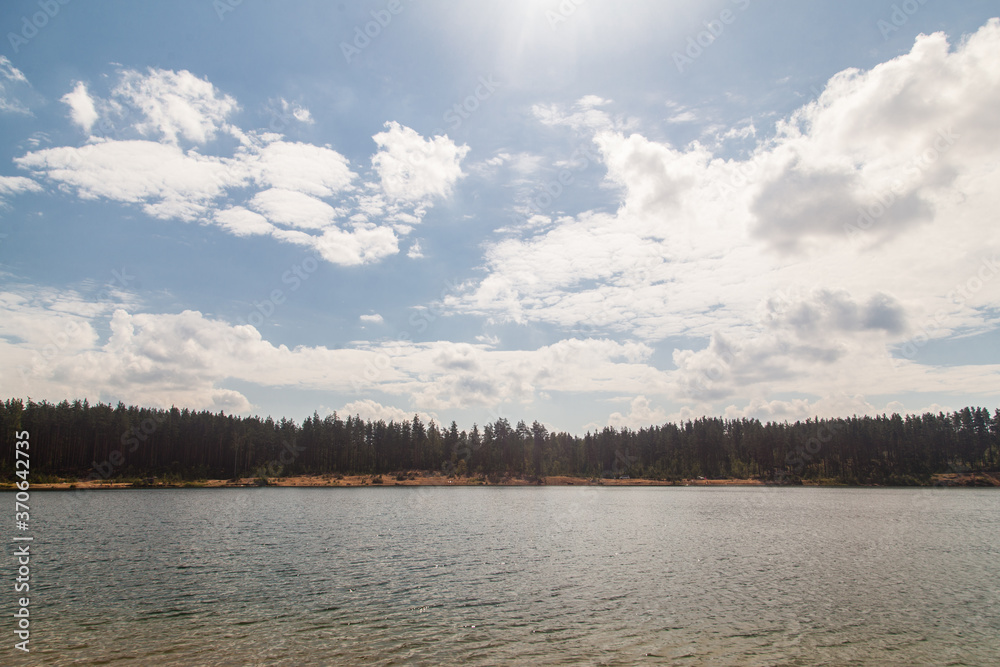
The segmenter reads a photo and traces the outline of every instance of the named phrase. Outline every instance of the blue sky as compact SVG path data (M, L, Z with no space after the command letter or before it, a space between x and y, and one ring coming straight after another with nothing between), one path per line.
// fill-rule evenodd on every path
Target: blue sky
M1000 234L997 230L1000 84L1000 27L994 2L627 2L522 0L478 5L410 0L363 2L36 2L7 1L0 9L0 235L0 385L3 395L58 400L74 398L302 418L316 411L396 420L416 413L467 427L503 416L579 433L606 425L633 427L706 414L781 419L996 405L1000 381Z

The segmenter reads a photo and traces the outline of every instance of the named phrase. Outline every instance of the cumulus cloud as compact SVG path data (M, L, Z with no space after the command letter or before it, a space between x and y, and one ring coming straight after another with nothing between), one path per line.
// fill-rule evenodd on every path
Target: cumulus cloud
M229 115L239 109L235 99L218 91L209 81L199 78L187 70L175 71L150 68L145 73L134 70L124 70L113 94L138 110L143 117L135 126L143 135L159 135L169 143L176 143L181 137L193 143L202 144L212 139L218 130L224 126Z
M34 290L23 290L21 294L0 293L0 369L6 390L13 394L52 398L74 396L106 399L109 395L140 404L248 411L252 405L243 394L225 386L229 379L267 387L295 386L300 389L352 393L373 392L404 397L418 410L461 409L472 406L496 406L510 401L529 403L541 392L622 392L639 383L654 390L668 386L664 375L647 364L650 350L638 343L569 339L535 350L495 350L485 346L442 341L418 344L410 342L360 343L353 348L289 347L269 343L252 325L233 325L191 310L175 313L140 313L115 304L92 304L74 295L32 296ZM111 330L105 341L97 335L99 330Z
M537 108L535 114L543 123L591 133L605 167L608 192L618 193L617 210L563 216L536 227L522 225L486 246L485 276L444 300L448 309L522 324L543 323L574 331L616 332L658 345L676 336L700 341L675 348L666 396L680 404L691 401L710 412L741 396L763 401L776 394L877 395L916 386L962 391L962 381L981 386L991 367L930 369L910 359L893 359L888 351L917 335L922 340L996 329L997 319L989 304L1000 298L1000 282L975 279L1000 248L1000 232L992 222L1000 200L995 184L1000 163L1000 143L995 110L1000 104L1000 64L985 55L1000 49L1000 20L993 20L951 48L945 34L920 35L909 52L866 71L849 70L832 77L819 98L777 122L770 137L751 124L714 132L724 138L754 139L757 145L743 158L720 158L697 140L682 148L618 129L601 105ZM975 283L976 292L955 288Z
M264 186L295 191L317 197L329 197L349 189L357 175L350 169L349 162L344 156L329 148L309 144L274 141L264 146L252 160L255 167L255 179Z
M568 339L533 350L494 350L482 344L439 342L413 346L407 363L432 374L434 381L429 383L415 379L383 385L382 390L410 394L419 405L438 410L476 406L495 406L508 401L531 403L539 392L623 392L636 383L664 391L668 385L665 375L647 363L651 350L642 344L592 339Z
M433 413L417 411L411 412L395 407L383 405L371 399L365 399L348 403L342 408L336 411L341 416L357 416L367 421L380 421L401 423L411 421L416 414L425 425L433 421L440 423L440 419Z
M87 90L86 84L82 82L78 82L73 91L64 95L61 100L70 107L70 115L73 122L79 126L84 132L89 133L99 117L98 113L93 100L90 96Z
M468 150L441 136L426 140L411 129L392 122L373 138L379 148L373 159L375 182L362 182L347 158L330 147L287 141L279 133L241 130L229 121L239 107L235 99L185 69L179 72L152 68L144 72L123 70L106 98L95 97L82 82L63 97L74 123L89 132L98 121L112 130L82 146L63 146L31 151L13 161L18 167L84 199L104 199L138 205L149 217L215 224L237 237L267 235L279 241L312 248L318 257L335 264L354 265L376 262L399 252L399 240L420 223L433 199L448 196L462 174L460 162ZM234 136L240 144L228 155L208 155L203 147L222 131ZM281 113L303 123L313 123L309 110L279 98ZM0 181L0 196L38 187L33 179ZM198 148L182 148L181 142L199 144ZM409 251L419 252L418 242Z
M407 256L412 259L419 259L424 257L420 241L419 240L415 240L407 252Z
M360 316L360 322L368 324L384 324L384 319L381 315L376 313L377 314L369 314Z
M609 416L607 425L618 428L627 427L631 429L636 429L661 424L666 421L667 416L665 411L653 407L649 399L641 395L631 400L629 413L625 416L620 412L613 413Z
M270 221L304 229L322 229L332 225L337 215L336 210L324 201L300 192L272 188L256 193L249 203L250 207L263 215Z
M963 274L953 258L980 254L997 243L997 230L988 222L999 198L988 183L996 177L1000 148L994 110L1000 102L1000 66L983 55L1000 46L1000 21L993 20L950 50L945 35L920 36L910 52L865 72L850 70L832 77L821 97L778 122L773 136L757 135L757 146L745 159L721 159L697 141L683 148L607 127L607 122L568 120L572 114L550 110L536 113L545 123L590 128L607 170L606 182L621 194L616 213L588 212L559 218L542 227L519 226L520 237L497 240L486 248L486 277L446 302L453 310L518 322L544 322L566 327L592 326L629 332L651 341L681 335L710 336L713 330L754 326L760 301L776 291L793 287L847 294L866 303L879 294L893 294L893 312L872 313L871 318L885 317L883 332L902 334L903 325L941 307L968 324L976 315L939 301ZM937 251L946 238L951 260ZM604 111L587 103L588 111Z
M373 167L380 177L383 190L391 199L414 202L437 197L447 197L458 179L462 177L461 161L469 151L469 146L458 146L446 136L436 136L430 139L425 139L413 130L394 122L387 122L385 130L372 137L380 149L372 159Z
M373 263L399 253L398 240L393 230L388 227L362 223L354 223L349 231L334 228L325 230L322 236L313 243L322 258L334 264L353 265Z
M57 147L31 152L14 160L16 165L35 174L71 188L83 199L104 199L141 204L145 213L156 218L190 220L205 214L211 201L224 193L227 188L242 186L248 180L249 172L233 161L184 151L174 145L147 141L99 141L79 147Z
M314 346L289 347L268 342L253 325L235 325L189 310L177 313L137 313L134 305L115 302L93 303L73 293L24 288L16 292L0 292L0 375L9 394L56 400L72 396L167 407L174 404L203 409L249 412L254 408L245 394L229 387L231 380L268 388L291 388L356 395L386 395L407 402L414 412L432 414L445 410L532 403L540 396L587 394L622 396L640 386L645 393L630 400L629 412L612 413L607 424L636 428L673 419L662 406L667 398L682 406L681 415L705 410L707 404L730 397L726 415L781 419L874 410L856 390L857 378L847 369L813 352L818 347L769 332L758 340L715 339L706 351L677 354L675 371L661 371L652 364L653 349L639 342L570 338L535 349L497 350L492 343L386 341L336 349ZM995 393L1000 383L1000 366L959 366L931 369L907 361L896 372L878 371L868 388L873 395L906 392L919 382L924 391ZM801 359L807 364L810 375L829 389L821 399L772 399L774 393L802 393ZM373 418L396 418L401 412L361 398L343 410ZM872 367L871 349L851 348L842 352L853 367ZM726 387L737 387L751 398L740 402ZM698 392L717 391L714 399Z
M742 407L730 404L724 412L724 416L729 419L754 418L764 422L802 421L813 418L835 418L856 415L872 415L883 411L859 395L852 396L840 394L813 401L808 399L778 400L769 401L758 399L753 400Z
M214 212L214 222L236 236L268 235L277 230L264 216L242 207L234 207Z

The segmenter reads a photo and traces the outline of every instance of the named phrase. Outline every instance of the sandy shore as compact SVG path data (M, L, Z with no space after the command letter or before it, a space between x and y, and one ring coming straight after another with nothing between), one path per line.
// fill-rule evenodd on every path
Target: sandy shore
M274 478L268 479L268 486L288 487L433 486L533 486L540 485L563 486L763 486L764 482L757 479L686 479L675 481L644 479L603 479L567 476L546 476L541 481L528 477L513 477L486 479L482 477L448 477L440 473L424 471L409 471L378 476L366 475L308 475ZM152 482L137 484L112 480L80 481L65 481L53 483L31 483L31 490L116 489L147 488L238 488L259 486L257 478L248 477L228 480L217 479L182 482L165 482L154 478ZM949 473L934 476L934 484L938 486L989 486L1000 487L1000 473ZM13 483L0 484L0 489L14 489ZM818 485L806 481L805 485Z
M751 479L706 480L702 479L683 480L675 482L647 479L602 479L566 476L546 476L541 483L533 477L484 478L480 477L448 477L443 474L425 471L412 471L404 473L380 475L306 475L272 478L268 479L268 486L287 487L429 486L532 486L539 485L562 486L585 485L606 486L736 485L762 485L762 481ZM152 488L234 488L259 486L258 479L251 477L227 480L215 479L184 482L166 482L154 479L152 483L136 484L111 480L79 481L66 481L54 483L31 483L31 489L38 490Z

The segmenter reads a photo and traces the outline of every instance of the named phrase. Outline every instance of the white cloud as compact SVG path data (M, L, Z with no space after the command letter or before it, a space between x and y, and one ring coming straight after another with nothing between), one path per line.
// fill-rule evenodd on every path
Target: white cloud
M307 124L313 124L314 121L309 110L305 108L300 107L293 109L293 117L300 122Z
M407 202L418 202L426 199L449 196L454 185L463 175L460 163L470 149L467 145L458 146L446 136L436 136L430 139L425 139L412 129L395 122L387 122L387 130L372 136L379 149L371 163L381 179L382 188L388 197Z
M533 350L492 350L489 345L440 342L405 346L406 354L396 365L411 372L411 377L401 382L387 382L379 388L385 392L409 395L417 405L437 410L475 406L494 407L509 401L531 403L540 392L624 392L638 383L654 390L665 391L668 385L666 375L646 364L650 350L641 344L599 340L568 339Z
M30 115L30 111L24 102L19 98L19 94L30 89L30 84L24 74L14 66L6 56L0 56L0 112L14 113Z
M105 198L122 202L143 204L143 210L154 218L192 220L204 214L212 200L222 195L227 187L237 187L246 183L250 172L233 160L204 156L194 152L186 153L174 145L145 141L99 141L80 147L56 147L28 153L13 161L20 167L73 189L83 199Z
M376 422L380 420L387 422L394 422L399 423L412 421L415 413L425 425L433 421L441 423L436 414L418 411L413 412L394 407L383 405L371 399L352 401L336 411L340 417L348 416L360 416L363 420Z
M240 153L234 159L204 156L192 151L185 153L177 146L146 141L98 141L81 147L58 147L29 153L14 161L20 167L74 189L82 199L104 198L141 205L144 212L156 218L211 221L237 236L268 234L282 241L314 247L322 258L333 263L351 265L370 263L398 252L397 238L392 228L366 223L352 223L349 230L335 228L335 220L347 212L300 191L271 188L257 192L243 205L216 210L217 200L231 189L243 187L256 179L269 180L261 176L260 165L254 153ZM307 190L322 191L320 175L311 184L293 174L288 180ZM281 230L271 223L292 226L294 230ZM304 234L296 230L320 230L318 235Z
M994 20L951 52L943 35L921 36L911 52L865 73L850 71L834 77L821 97L778 124L778 136L762 139L746 160L721 160L697 142L681 149L637 135L599 129L594 135L608 170L606 182L623 192L616 214L586 212L537 229L521 228L522 238L500 240L487 247L487 276L466 295L448 300L453 309L523 322L540 321L569 327L590 325L628 331L653 340L675 335L710 335L713 329L749 326L762 299L789 286L848 293L863 303L881 293L893 295L905 315L919 316L943 304L931 303L963 277L954 260L966 253L976 256L997 245L997 229L989 223L999 197L987 184L996 174L1000 147L994 110L1000 103L1000 66L982 55L1000 45L1000 21ZM938 250L945 240L951 250L946 260Z
M757 137L757 130L751 119L746 125L734 127L731 128L721 135L721 139L738 139L745 140Z
M343 156L332 149L308 144L274 141L262 148L254 161L259 170L256 174L256 179L263 185L286 190L291 190L318 197L329 197L349 189L356 175L350 170L348 160Z
M73 91L64 95L61 100L70 107L71 118L84 132L89 133L99 116L93 101L87 90L86 84L82 82L78 82Z
M235 207L218 211L214 215L214 222L236 236L268 235L276 229L265 217L259 214L241 207Z
M627 427L631 429L637 429L661 424L666 421L667 416L665 411L652 407L650 400L641 395L636 397L631 401L628 415L617 412L611 414L606 425L618 428Z
M351 266L372 263L399 253L398 240L392 229L371 224L358 223L353 225L351 231L336 229L327 229L314 245L324 259L333 263Z
M363 323L372 324L384 324L384 318L379 314L369 314L367 315L361 315L359 320Z
M505 152L501 152L485 161L484 165L491 167L497 167L502 165L511 159L511 155Z
M175 71L149 68L145 74L132 69L123 71L118 85L113 92L116 97L121 99L139 111L144 118L134 126L144 135L159 134L168 143L177 143L179 136L193 143L202 144L212 139L218 130L224 126L228 116L239 108L232 96L222 94L208 81L197 77L187 70Z
M20 177L0 176L0 210L7 205L6 199L10 196L26 192L37 192L42 190L41 186L32 179L24 177Z
M536 119L546 125L553 126L564 126L578 132L622 131L636 126L636 121L621 115L614 116L598 107L611 105L613 101L593 95L588 95L581 98L569 109L557 104L537 104L532 107L532 112Z
M314 120L309 109L304 107L297 103L290 102L283 98L279 98L275 101L270 103L271 113L277 117L271 124L271 127L279 130L284 128L285 121L292 120L308 125L314 124Z
M360 343L351 348L289 347L270 343L251 325L232 325L191 310L173 314L129 312L134 306L89 302L74 294L25 289L0 294L0 376L8 393L56 400L69 396L161 406L184 405L194 408L246 412L253 408L245 395L226 386L232 380L270 388L288 387L361 396L367 392L400 397L416 411L430 412L517 403L525 405L555 393L622 395L642 386L645 393L632 399L628 414L613 413L609 425L637 427L666 421L665 410L653 403L674 397L681 406L696 400L696 409L707 409L706 397L685 391L685 380L705 372L722 389L717 400L727 397L727 383L751 394L741 407L730 399L726 414L779 418L785 416L832 415L873 409L855 389L857 366L873 366L871 348L848 348L842 352L850 367L831 363L803 341L793 350L775 334L748 341L715 340L706 355L680 354L677 371L660 371L651 365L652 349L640 343L593 339L568 339L535 349L497 350L494 341L473 345L448 341ZM923 367L908 361L894 373L875 368L868 393L876 395L906 392L918 382L924 391L996 395L1000 380L1000 366ZM777 393L800 392L809 387L794 364L803 359L810 377L828 388L822 398L775 401L765 397ZM379 414L378 404L364 403L367 414ZM110 329L110 336L104 340L97 332Z
M666 122L673 124L680 124L696 122L698 120L698 116L691 110L687 110L676 114L668 118Z
M524 152L521 152L513 155L507 155L506 161L509 162L509 169L522 179L528 179L537 174L542 170L543 156Z
M416 239L412 244L410 248L407 253L407 256L412 259L419 259L424 257L420 241Z
M405 397L419 410L499 405L509 401L531 402L538 392L622 391L638 382L652 388L667 386L663 374L645 364L650 351L642 345L601 340L567 340L535 350L497 351L485 346L449 342L361 344L347 349L276 346L263 339L254 326L234 326L193 311L170 314L132 313L113 304L91 304L73 295L29 296L36 292L27 288L20 294L0 294L0 374L9 393L44 398L75 396L106 400L109 395L140 404L248 411L251 403L241 394L224 386L231 379L268 387L294 386L307 390L339 391L356 395L367 390ZM96 331L109 328L112 334L102 343Z
M372 263L399 252L399 237L409 234L421 221L434 197L447 196L462 173L460 163L468 149L440 136L426 141L412 130L394 123L374 137L379 149L372 160L379 183L354 184L359 177L345 157L328 146L286 141L280 133L241 130L226 121L238 107L235 100L191 73L151 69L145 74L125 69L108 99L95 99L82 83L62 99L70 106L73 121L87 130L106 115L115 139L92 137L84 147L65 146L32 151L14 160L19 167L84 199L105 199L139 205L149 217L213 223L236 236L268 235L279 241L312 248L320 258L335 264L354 265ZM215 156L177 146L180 139L204 144L222 129L240 141L232 156ZM304 123L313 122L307 109L280 99L281 112ZM6 181L6 193L39 187L29 179ZM154 134L160 141L118 138ZM419 252L418 241L410 247L411 257Z
M338 213L333 207L319 199L300 192L275 188L271 188L257 193L249 202L249 206L272 222L304 229L323 229L332 225Z
M993 367L941 368L890 358L888 350L917 334L942 339L957 332L995 331L999 321L991 307L1000 299L1000 280L986 281L966 298L955 293L995 260L1000 231L992 222L1000 200L995 184L1000 168L1000 141L995 110L1000 107L1000 62L985 55L1000 49L1000 21L993 20L951 50L944 35L920 36L909 53L862 73L853 69L833 77L819 98L778 123L775 137L758 137L756 148L744 159L720 159L698 141L682 148L612 129L600 110L535 109L542 122L591 130L607 167L606 183L622 194L615 213L589 211L534 228L519 226L518 236L494 241L485 250L486 277L444 300L448 309L512 322L553 324L572 331L623 332L653 342L676 336L701 338L709 347L676 350L667 396L678 402L693 400L710 412L719 400L747 397L763 402L776 393L855 396L906 392L914 386L947 392L988 391L982 378L995 378ZM731 134L732 138L755 136L749 125ZM768 307L782 293L782 311Z
M831 419L865 415L874 416L884 414L913 414L920 415L928 413L936 414L940 412L948 413L953 412L953 408L937 404L925 405L915 404L908 406L898 400L879 405L873 403L860 395L850 395L840 393L815 400L803 399L769 401L760 399L753 400L742 407L731 405L725 409L723 416L729 419L755 418L763 422L803 421L807 419Z

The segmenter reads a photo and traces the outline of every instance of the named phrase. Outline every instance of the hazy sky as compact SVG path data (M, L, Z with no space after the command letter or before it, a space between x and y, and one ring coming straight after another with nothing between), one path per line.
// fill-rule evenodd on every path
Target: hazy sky
M153 3L7 0L0 10L0 387L2 396L118 402L301 418L316 411L396 420L418 413L466 427L504 416L578 433L607 424L637 426L706 414L777 419L997 405L1000 379L1000 28L996 2L926 0L841 2L530 0L491 3L378 0L363 3L194 0Z

